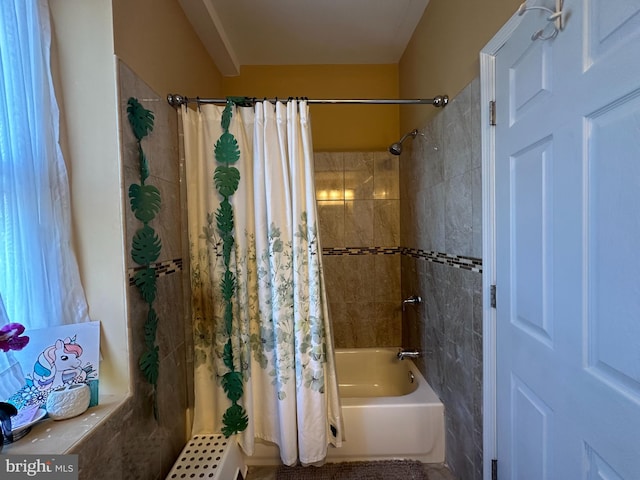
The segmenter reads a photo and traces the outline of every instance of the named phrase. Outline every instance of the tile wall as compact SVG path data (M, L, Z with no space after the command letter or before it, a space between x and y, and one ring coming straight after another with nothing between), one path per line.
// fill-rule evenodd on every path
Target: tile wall
M316 152L314 156L316 192L327 294L333 323L335 347L351 347L400 346L401 336L400 281L400 199L398 179L398 158L386 152Z
M481 204L479 92L479 80L475 80L462 92L413 140L409 139L401 158L385 152L316 152L315 157L315 178L325 275L337 347L399 346L420 348L427 354L417 363L446 406L447 461L457 477L471 480L482 478ZM163 207L154 225L163 241L162 257L159 261L157 308L161 319L158 335L161 355L159 390L159 422L153 419L150 387L142 380L137 364L143 342L142 327L146 311L135 285L128 286L131 347L132 395L126 404L70 453L79 453L81 478L161 479L166 475L186 440L185 412L189 403L193 365L187 354L191 343L183 293L183 236L178 227L181 223L177 122L174 110L121 62L120 71L122 144L124 160L124 197L128 246L137 224L128 207L127 186L138 179L137 154L126 116L126 100L132 95L156 114L155 128L144 147L152 167L149 182L161 188ZM425 303L402 314L401 299L414 294L420 295ZM137 266L127 257L131 276Z
M420 133L403 154L400 164L402 266L402 296L421 295L424 304L414 308L408 308L403 321L403 345L417 347L425 353L418 366L445 405L446 423L446 460L456 477L467 480L482 479L482 276L482 235L480 97L480 81L476 79L451 101L428 125L418 126Z
M157 339L160 353L160 362L158 386L158 401L159 421L154 419L152 407L152 389L142 377L137 363L144 346L143 324L146 318L147 308L131 279L137 266L130 257L126 258L130 281L126 287L129 307L128 319L131 359L131 395L123 407L119 409L70 452L79 454L80 478L153 480L164 479L187 440L186 412L190 396L187 392L192 388L193 364L187 353L192 351L189 320L184 311L182 258L183 246L181 220L177 115L163 97L155 93L124 64L119 64L121 143L123 158L123 202L126 220L126 247L130 248L132 236L140 224L133 215L129 206L128 191L129 185L140 182L136 142L131 132L126 111L128 97L134 97L155 115L154 130L142 143L149 162L151 175L146 182L159 188L163 204L158 216L150 223L162 240L162 252L157 264L157 298L153 305L159 316Z

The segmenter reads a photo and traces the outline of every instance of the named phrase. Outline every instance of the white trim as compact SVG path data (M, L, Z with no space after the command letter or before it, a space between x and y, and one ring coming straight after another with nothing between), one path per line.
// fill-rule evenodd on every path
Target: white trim
M482 215L483 223L482 228L483 242L483 360L483 479L491 480L491 460L497 457L497 447L496 424L497 420L496 403L496 344L495 311L491 306L490 286L495 284L495 265L494 170L495 136L489 120L489 102L495 98L494 52L487 54L485 49L480 54L481 102L482 167Z
M238 76L240 72L240 65L234 50L214 5L212 1L208 0L178 0L181 7L210 56L223 76Z
M495 58L499 50L505 45L521 22L523 18L515 13L480 52L481 112L482 160L483 256L483 424L483 480L491 480L492 459L498 459L497 438L497 394L496 369L497 365L496 350L496 309L491 307L490 286L496 284L495 267L496 256L495 233L495 130L490 124L489 102L495 100ZM496 122L507 121L503 118L496 118ZM534 0L532 4L540 3Z

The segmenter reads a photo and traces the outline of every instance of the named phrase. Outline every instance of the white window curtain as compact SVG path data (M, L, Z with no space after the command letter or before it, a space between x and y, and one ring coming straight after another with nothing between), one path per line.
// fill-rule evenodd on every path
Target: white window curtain
M87 305L71 240L69 187L66 168L59 144L59 112L54 93L50 64L51 29L48 2L44 0L1 0L0 5L0 146L0 289L9 322L21 323L29 330L50 326L88 321ZM6 355L0 354L0 385L4 382L3 376L10 364Z

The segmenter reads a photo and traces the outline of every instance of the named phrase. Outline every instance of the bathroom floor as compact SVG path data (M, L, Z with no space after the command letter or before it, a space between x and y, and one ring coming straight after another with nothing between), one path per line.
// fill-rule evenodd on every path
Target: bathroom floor
M250 466L248 472L246 480L275 480L275 476L278 466ZM446 466L442 464L424 464L425 471L428 475L429 480L456 480L456 479Z

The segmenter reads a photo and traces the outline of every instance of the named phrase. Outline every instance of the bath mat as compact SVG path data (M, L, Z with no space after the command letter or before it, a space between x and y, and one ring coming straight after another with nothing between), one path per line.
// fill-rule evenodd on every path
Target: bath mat
M326 464L321 467L307 466L309 467L296 466L292 467L280 466L276 473L276 480L429 480L421 462L409 460L391 460L385 461L347 462Z

